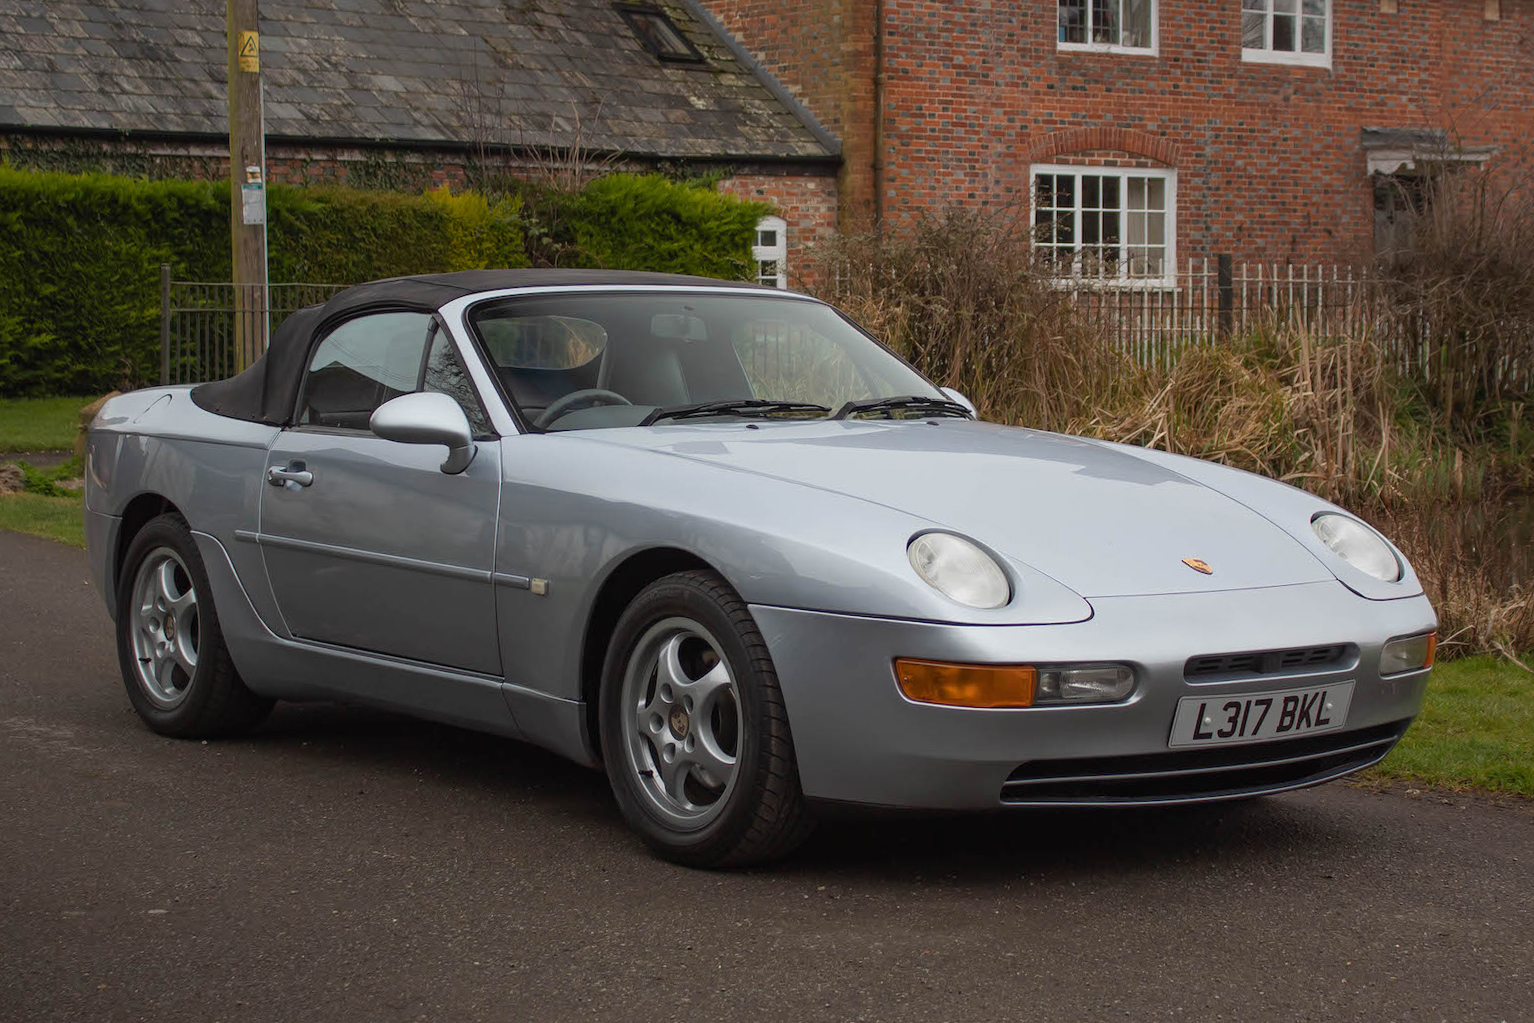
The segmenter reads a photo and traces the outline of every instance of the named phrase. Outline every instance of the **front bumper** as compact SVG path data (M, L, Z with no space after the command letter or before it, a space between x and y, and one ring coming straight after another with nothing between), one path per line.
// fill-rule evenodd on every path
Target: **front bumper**
M1437 621L1425 596L1376 602L1360 598L1337 582L1162 597L1096 598L1092 620L1068 625L984 627L922 623L761 606L751 607L775 663L792 729L803 790L810 799L875 806L928 809L980 809L1014 805L1160 803L1226 798L1300 787L1353 771L1384 756L1420 709L1428 671L1382 679L1378 672L1380 649L1389 639L1433 630ZM965 663L1114 662L1133 666L1139 683L1123 704L978 711L913 703L899 692L891 666L896 656ZM1357 684L1344 729L1299 739L1189 750L1168 749L1170 729L1179 698L1195 695L1211 698L1350 680ZM1281 670L1254 676L1190 682L1184 673L1190 658L1315 647L1345 645L1348 655L1324 667Z

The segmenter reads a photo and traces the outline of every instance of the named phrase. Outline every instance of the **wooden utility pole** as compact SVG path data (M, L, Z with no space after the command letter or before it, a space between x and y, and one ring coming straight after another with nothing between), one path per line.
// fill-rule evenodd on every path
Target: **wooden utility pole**
M232 262L235 299L235 371L242 370L265 350L268 324L264 131L260 69L259 0L227 0L228 84L230 147Z

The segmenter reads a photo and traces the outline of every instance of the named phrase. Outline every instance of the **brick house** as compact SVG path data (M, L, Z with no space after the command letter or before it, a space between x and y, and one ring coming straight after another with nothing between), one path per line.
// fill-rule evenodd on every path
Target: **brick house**
M707 0L710 10L842 142L841 222L897 221L948 205L1016 210L1043 250L1065 266L1117 276L1160 277L1188 258L1230 253L1238 260L1298 263L1364 261L1397 242L1422 172L1435 165L1484 168L1508 183L1534 171L1534 1L1521 0Z
M775 203L783 214L760 225L757 256L761 279L784 287L800 271L804 247L836 228L838 143L692 0L265 0L261 5L261 49L268 180L293 183L327 182L418 190L444 182L463 187L489 171L555 176L607 168L720 176L720 190ZM225 0L0 0L0 157L14 165L166 177L228 176Z

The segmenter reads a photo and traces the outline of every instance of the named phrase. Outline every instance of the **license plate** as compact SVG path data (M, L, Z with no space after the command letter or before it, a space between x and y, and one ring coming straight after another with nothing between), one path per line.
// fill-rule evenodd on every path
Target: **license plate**
M1344 727L1355 684L1350 681L1301 689L1211 697L1197 696L1180 698L1168 746L1177 747L1234 744L1295 737L1332 731Z

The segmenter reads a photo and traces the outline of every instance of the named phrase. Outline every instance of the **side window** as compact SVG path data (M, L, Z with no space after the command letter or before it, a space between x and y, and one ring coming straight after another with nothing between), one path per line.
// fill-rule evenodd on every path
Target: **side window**
M463 408L475 437L481 437L492 432L489 422L470 380L459 359L452 344L445 331L439 330L434 333L422 380L422 391L443 393L453 398Z
M299 423L359 430L367 430L372 412L387 400L416 390L432 317L426 313L402 312L367 315L345 322L327 335L316 349L306 377Z

